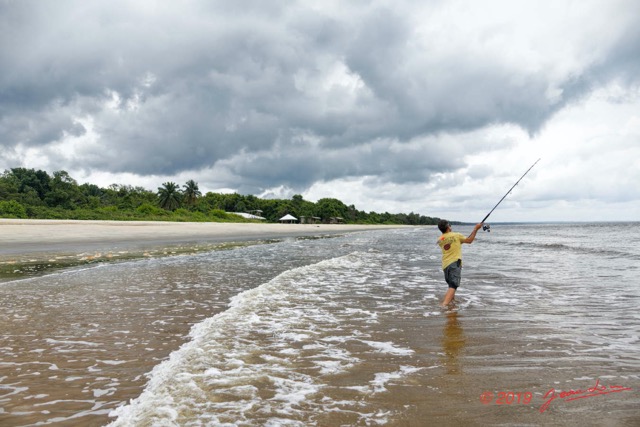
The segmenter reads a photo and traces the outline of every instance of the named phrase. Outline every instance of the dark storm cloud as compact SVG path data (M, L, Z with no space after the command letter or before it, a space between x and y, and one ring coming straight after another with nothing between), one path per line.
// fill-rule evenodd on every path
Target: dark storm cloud
M219 166L227 170L230 175L243 182L243 190L253 194L263 192L272 182L286 182L295 192L300 192L316 182L343 178L366 177L374 177L383 182L405 184L428 182L433 175L443 170L453 170L459 166L459 159L465 152L465 142L451 140L441 141L431 139L417 141L407 144L383 139L364 144L346 146L326 151L325 147L309 143L256 153L249 155L242 155L220 162Z
M68 137L94 132L100 137L96 148L59 161L56 167L150 175L167 175L209 168L235 178L227 186L254 190L282 185L302 190L317 181L372 175L395 183L428 181L433 174L461 167L450 158L490 147L480 147L472 141L428 140L432 136L455 135L498 123L513 123L534 134L558 109L598 84L618 77L638 78L638 25L624 19L620 36L601 61L577 74L555 81L542 70L529 71L483 56L483 52L454 45L443 53L418 36L410 15L411 2L383 5L373 2L334 4L314 11L304 2L223 2L31 1L0 1L0 145L8 152L18 147L42 147ZM556 84L563 96L549 100L547 90ZM91 130L79 123L90 116Z
M415 46L410 43L414 36L409 29L405 18L389 10L374 10L361 19L357 35L347 50L346 60L351 69L358 73L379 98L392 108L393 121L385 128L389 132L402 138L410 138L416 135L445 131L456 132L479 128L491 123L515 123L532 132L536 131L553 112L560 108L560 104L553 105L544 97L549 82L546 76L539 74L520 75L518 79L511 78L515 70L498 63L472 55L468 51L454 52L444 56L436 55L425 46Z

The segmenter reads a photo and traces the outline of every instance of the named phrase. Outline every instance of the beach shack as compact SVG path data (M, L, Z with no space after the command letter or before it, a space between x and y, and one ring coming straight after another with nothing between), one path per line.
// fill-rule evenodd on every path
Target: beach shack
M320 217L310 216L309 217L305 216L301 216L300 219L300 223L303 224L316 224L321 222L321 218Z
M298 221L297 218L296 218L289 214L286 215L279 219L279 222L284 223L295 223Z

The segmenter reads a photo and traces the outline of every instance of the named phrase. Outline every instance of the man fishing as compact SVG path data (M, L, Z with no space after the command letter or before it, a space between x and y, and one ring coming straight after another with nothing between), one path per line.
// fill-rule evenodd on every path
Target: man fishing
M448 285L448 289L442 302L441 307L446 308L454 300L456 289L460 286L462 265L462 244L471 244L475 239L477 232L483 225L483 223L476 224L471 234L467 237L460 233L456 233L452 231L450 223L446 220L442 220L438 222L438 227L442 234L438 240L438 244L442 251L442 267L444 272L445 280Z
M462 264L462 252L461 245L465 243L470 244L474 241L478 230L483 227L483 224L497 207L528 173L541 159L538 159L515 183L483 219L480 223L475 226L471 234L467 237L459 233L452 232L450 223L446 220L439 221L438 228L442 232L442 236L438 239L438 243L442 250L442 266L446 281L449 287L447 292L441 305L443 308L448 307L450 303L454 300L456 290L460 284ZM485 230L490 231L488 223Z

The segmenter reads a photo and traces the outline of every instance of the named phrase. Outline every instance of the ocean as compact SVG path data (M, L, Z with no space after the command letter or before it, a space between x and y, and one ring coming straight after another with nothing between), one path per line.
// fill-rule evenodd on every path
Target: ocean
M640 223L493 225L490 233L480 231L474 243L463 247L463 273L454 308L445 310L438 307L446 289L440 264L439 231L433 227L409 227L306 238L291 238L228 250L78 267L0 284L0 426L381 426L477 425L482 426L592 425L640 426ZM468 235L472 227L454 225L454 230Z

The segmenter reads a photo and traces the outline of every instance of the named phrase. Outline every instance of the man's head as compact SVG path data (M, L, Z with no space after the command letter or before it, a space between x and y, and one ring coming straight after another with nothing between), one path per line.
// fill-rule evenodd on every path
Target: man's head
M447 231L450 227L450 224L447 220L441 219L438 224L438 228L443 234L447 232Z

